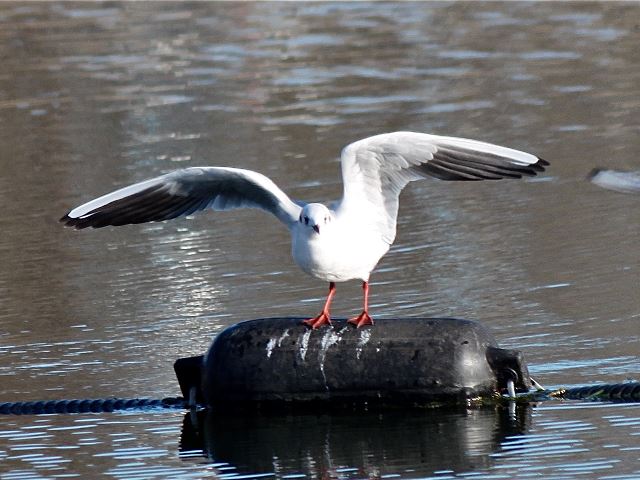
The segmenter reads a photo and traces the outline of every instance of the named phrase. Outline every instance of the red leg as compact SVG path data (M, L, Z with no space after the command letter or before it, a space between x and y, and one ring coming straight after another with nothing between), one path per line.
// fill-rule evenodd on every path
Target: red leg
M334 295L336 291L335 283L330 281L329 288L329 292L324 306L320 314L314 318L303 321L304 324L312 328L312 329L316 329L325 324L331 325L330 314L330 305Z
M364 281L363 283L364 299L364 307L362 313L356 317L349 319L348 323L355 325L359 328L366 325L373 325L373 321L368 312L368 299L369 289L368 282Z

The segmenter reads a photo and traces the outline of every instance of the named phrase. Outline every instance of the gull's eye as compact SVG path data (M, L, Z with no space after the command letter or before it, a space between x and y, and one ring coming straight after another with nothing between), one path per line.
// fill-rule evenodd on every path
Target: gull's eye
M304 219L305 226L306 225L310 224L309 223L309 217L305 216Z

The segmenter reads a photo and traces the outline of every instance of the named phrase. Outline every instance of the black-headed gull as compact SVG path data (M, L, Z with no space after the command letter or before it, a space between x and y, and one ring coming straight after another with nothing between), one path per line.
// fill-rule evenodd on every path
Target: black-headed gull
M374 324L368 312L368 281L372 271L395 239L399 194L409 182L432 176L444 180L486 180L531 176L543 171L548 162L525 152L473 140L410 132L396 132L373 136L353 143L344 148L341 155L341 164L344 187L342 199L328 207L322 204L293 201L267 177L254 171L224 167L194 167L179 170L117 190L75 208L61 218L62 222L77 229L160 221L188 215L203 209L223 210L245 207L264 209L276 216L291 232L293 259L305 273L329 283L329 292L321 314L303 322L314 329L330 323L330 305L335 292L335 283L358 279L363 282L364 304L362 313L348 321L358 327Z

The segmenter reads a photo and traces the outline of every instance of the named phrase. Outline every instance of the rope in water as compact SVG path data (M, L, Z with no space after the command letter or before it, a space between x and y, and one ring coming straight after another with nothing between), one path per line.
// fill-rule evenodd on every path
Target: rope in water
M0 403L0 414L26 415L31 414L76 413L92 413L128 410L171 409L183 409L188 408L184 399L180 397L170 397L162 399L147 399L143 398L125 399L114 398L100 399L86 399L38 401L22 402L10 402Z
M551 400L575 400L598 401L605 401L618 403L629 402L640 402L640 382L629 382L614 384L600 384L580 387L566 388L560 388L552 390L545 389L535 382L537 390L516 394L513 389L506 395L501 395L498 399L502 402L512 401L525 402L537 402Z
M627 382L627 383L595 385L556 390L549 393L550 397L576 400L613 401L631 402L640 401L640 382Z
M169 397L161 399L149 399L141 398L129 399L109 398L105 399L59 400L23 402L10 402L0 403L0 414L19 415L65 413L94 413L130 410L177 409L183 410L189 408L189 402L180 397ZM563 389L537 391L518 396L518 399L526 401L539 401L557 399L626 402L640 402L640 381L615 384L603 384Z

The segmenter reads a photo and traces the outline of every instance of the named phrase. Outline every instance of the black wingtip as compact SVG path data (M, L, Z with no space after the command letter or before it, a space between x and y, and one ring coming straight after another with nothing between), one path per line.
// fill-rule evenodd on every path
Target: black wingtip
M79 229L86 228L86 225L84 225L80 224L80 219L78 218L70 217L68 213L62 217L58 220L66 227L70 227L72 228Z
M528 175L535 176L540 172L544 172L546 169L550 164L551 163L546 160L538 157L538 161L535 163L528 166L528 171L525 170L524 173Z
M547 160L540 158L539 157L537 162L531 165L531 167L532 167L538 171L544 171L550 164Z
M71 222L74 220L73 218L69 217L68 213L63 216L58 221L64 224L64 226L71 226L70 223Z

